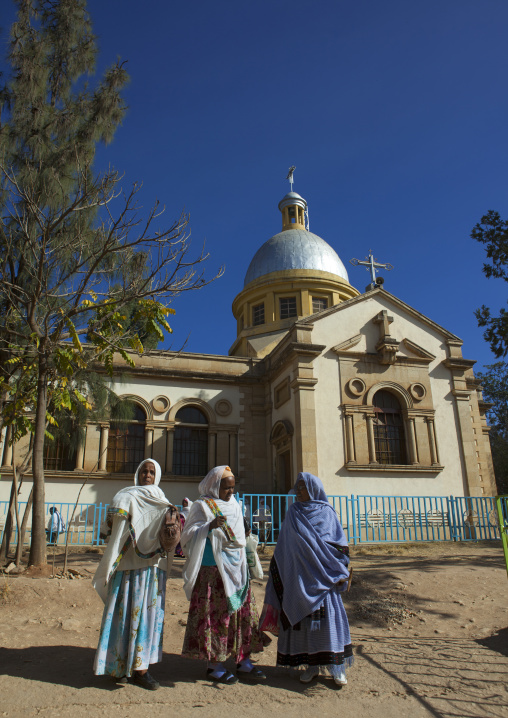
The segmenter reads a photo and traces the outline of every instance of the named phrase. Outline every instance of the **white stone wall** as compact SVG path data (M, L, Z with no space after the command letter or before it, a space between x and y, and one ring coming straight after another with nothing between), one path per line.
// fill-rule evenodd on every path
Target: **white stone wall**
M426 496L463 495L465 481L454 399L451 393L451 372L441 363L447 356L444 336L424 322L404 312L386 298L377 296L331 314L315 322L312 337L313 344L324 344L327 348L315 362L315 374L318 379L315 392L316 398L318 459L320 476L329 494L376 494ZM395 320L390 326L391 335L398 340L409 339L437 357L428 367L435 411L435 423L440 462L444 467L443 471L432 476L421 476L409 472L396 474L349 471L345 469L343 424L340 407L341 399L339 369L339 359L330 349L361 332L362 340L351 351L376 352L375 346L379 339L379 327L371 321L384 308Z

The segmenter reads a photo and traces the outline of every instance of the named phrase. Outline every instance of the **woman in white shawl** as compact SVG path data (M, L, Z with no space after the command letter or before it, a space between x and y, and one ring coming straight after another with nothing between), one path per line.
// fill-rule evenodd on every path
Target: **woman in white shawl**
M183 501L182 502L182 509L180 513L182 515L183 515L184 520L186 520L190 512L193 502L188 497L184 497Z
M177 509L171 505L158 485L161 477L161 468L157 462L151 459L141 463L134 476L134 487L125 488L115 495L108 509L107 522L111 532L108 544L94 578L93 584L105 604L94 668L95 675L109 674L124 683L130 677L132 682L151 690L156 690L160 685L148 672L149 665L161 661L162 651L166 579L171 567L174 547L180 538L180 527Z
M260 652L269 640L259 629L259 619L251 590L245 550L245 534L241 507L234 496L235 478L229 466L219 466L210 471L199 486L200 498L193 503L181 537L181 544L187 559L183 573L185 593L191 602L182 652L185 657L208 660L207 676L214 682L233 685L240 678L249 681L258 681L266 678L262 671L254 666L250 659L251 653ZM226 669L222 663L231 655L235 660L237 677Z

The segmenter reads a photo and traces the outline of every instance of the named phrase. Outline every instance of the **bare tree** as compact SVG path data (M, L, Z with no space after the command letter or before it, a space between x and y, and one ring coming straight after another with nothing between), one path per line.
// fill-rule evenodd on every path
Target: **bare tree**
M166 226L162 226L164 208L158 203L145 215L137 202L140 184L124 193L121 176L114 168L99 174L94 169L96 143L110 141L126 110L120 93L128 78L122 63L113 64L93 91L78 80L93 71L96 49L85 0L16 0L19 16L11 31L10 61L13 74L0 97L6 120L0 127L0 346L7 369L0 377L3 418L21 433L28 428L33 434L33 495L32 538L29 563L39 565L46 562L43 449L45 440L56 420L54 411L62 408L72 411L88 404L86 394L75 380L77 372L90 370L99 363L112 373L114 353L119 353L129 365L133 363L132 355L171 331L166 317L175 311L169 306L177 295L207 285L203 272L204 250L191 257L187 214Z

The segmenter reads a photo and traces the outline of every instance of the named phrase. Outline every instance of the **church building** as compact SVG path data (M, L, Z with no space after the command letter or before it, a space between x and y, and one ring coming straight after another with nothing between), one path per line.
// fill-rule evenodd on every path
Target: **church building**
M287 493L301 470L319 475L329 495L483 496L496 494L484 404L473 370L474 361L462 357L462 340L385 290L380 282L373 281L362 294L350 284L344 264L329 243L308 230L306 200L291 190L279 203L283 228L260 247L247 268L243 290L232 301L237 332L228 354L215 355L157 350L135 358L137 368L130 370L118 358L117 369L128 373L128 379L115 387L119 394L129 397L136 407L133 419L125 425L106 422L87 426L85 442L73 457L56 446L48 447L46 461L47 501L74 502L84 478L90 474L80 499L84 503L108 503L116 491L132 482L133 472L143 458L155 458L163 468L161 487L171 501L180 504L183 497L197 498L199 481L213 465L228 464L238 477L240 492ZM10 488L12 450L4 445L0 499L7 500ZM31 487L28 475L20 499L25 500Z

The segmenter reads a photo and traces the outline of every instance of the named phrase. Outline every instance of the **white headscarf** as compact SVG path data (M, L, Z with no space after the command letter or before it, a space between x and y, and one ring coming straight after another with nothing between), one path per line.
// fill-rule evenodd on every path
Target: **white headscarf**
M170 504L162 491L157 485L161 477L161 466L152 459L145 459L138 467L134 476L135 486L122 489L114 497L108 508L108 525L112 526L110 539L94 578L93 585L104 601L107 594L107 583L112 577L122 557L131 546L139 558L147 560L147 567L152 559L164 553L160 545L159 534L163 518ZM155 483L147 486L137 486L140 468L148 461L155 465Z
M155 468L155 478L153 486L158 486L160 482L161 478L161 468L158 462L153 459L146 459L141 462L136 470L134 477L134 482L135 486L138 486L138 480L139 472L144 464L148 462L152 463Z
M187 498L189 497L184 497L184 501L187 501L187 506L182 506L182 509L180 513L182 514L185 520L187 520L191 508L194 502Z
M187 558L183 571L184 589L189 601L200 569L207 536L210 540L215 560L223 582L228 604L228 612L232 613L239 609L245 600L248 591L249 581L245 550L245 532L241 507L233 495L228 501L220 500L219 493L221 478L227 466L223 465L212 469L198 486L202 497L194 502L187 518L181 538L181 546ZM205 501L205 497L212 498L234 533L235 539L230 542L222 529L213 529L209 534L209 524L216 517Z

